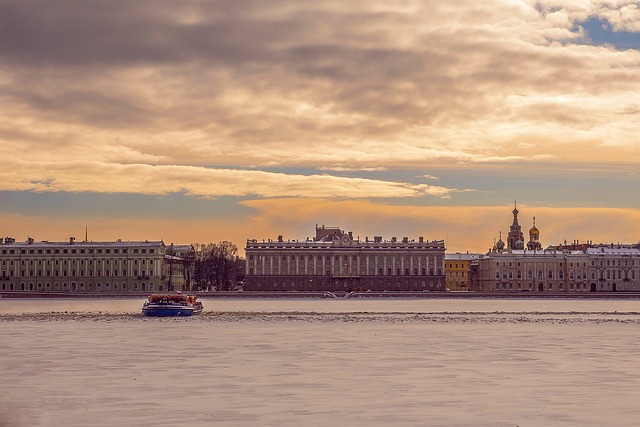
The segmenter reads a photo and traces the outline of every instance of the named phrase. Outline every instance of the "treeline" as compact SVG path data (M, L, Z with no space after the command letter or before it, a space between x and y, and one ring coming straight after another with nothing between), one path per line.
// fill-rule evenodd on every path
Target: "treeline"
M180 268L184 281L183 289L189 291L228 291L235 290L239 283L244 280L244 274L245 260L238 257L238 247L232 242L223 241L218 243L194 244L194 251L184 254L173 262L179 265L173 265L169 259L169 277L171 277L175 268Z

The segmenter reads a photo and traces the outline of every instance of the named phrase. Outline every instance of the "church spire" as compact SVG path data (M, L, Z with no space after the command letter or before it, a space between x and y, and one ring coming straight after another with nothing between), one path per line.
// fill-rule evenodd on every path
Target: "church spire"
M517 201L514 200L513 218L513 222L510 228L507 238L507 249L524 249L524 237L517 217L519 212L517 208Z

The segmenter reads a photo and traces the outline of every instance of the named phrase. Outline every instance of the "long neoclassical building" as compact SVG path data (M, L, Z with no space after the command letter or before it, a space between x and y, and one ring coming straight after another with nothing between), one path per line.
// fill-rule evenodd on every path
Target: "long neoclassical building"
M78 242L72 238L64 242L37 242L30 238L25 242L17 242L11 238L2 238L0 242L0 290L5 291L117 292L124 291L152 291L163 290L166 281L165 262L165 244L161 241L150 241Z
M316 226L316 238L302 241L283 240L281 236L276 240L261 241L248 240L246 246L246 266L245 291L348 291L352 290L393 291L445 291L444 265L445 253L444 240L428 241L421 237L416 241L408 238L384 240L379 236L363 241L336 227Z

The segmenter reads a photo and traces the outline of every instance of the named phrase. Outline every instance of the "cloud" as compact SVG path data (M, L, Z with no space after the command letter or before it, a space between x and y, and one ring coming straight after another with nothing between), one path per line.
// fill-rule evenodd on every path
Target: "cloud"
M384 167L373 167L361 166L357 167L347 166L324 166L316 169L322 171L346 172L376 172L385 171L388 169Z
M457 190L444 187L369 179L331 176L327 175L299 175L249 170L205 168L192 166L129 164L112 164L92 162L62 162L54 163L30 161L0 170L0 190L19 191L52 191L153 194L160 195L178 192L201 197L244 196L252 195L263 197L304 197L312 194L317 197L334 198L387 198L432 196L437 197L448 197ZM29 175L21 174L20 170L29 170Z
M581 44L580 22L597 15L616 28L634 30L638 11L632 2L506 1L438 3L365 1L345 2L332 1L301 5L291 0L259 1L174 2L76 1L52 2L34 0L3 2L0 9L0 151L7 169L13 172L5 188L28 188L31 181L48 182L37 189L106 192L116 189L156 193L181 190L206 197L232 193L298 197L333 193L339 197L383 197L450 196L455 189L373 180L250 171L270 167L314 169L329 172L377 172L434 165L502 164L526 161L598 163L605 157L612 165L639 162L640 113L634 95L640 88L640 52Z
M618 136L633 136L637 115L614 119L614 110L625 110L640 81L636 71L640 58L638 52L617 53L601 47L570 45L576 21L596 13L621 26L631 26L637 10L631 2L582 4L553 1L536 3L536 8L523 3L496 1L483 4L461 2L447 5L399 3L400 7L388 7L381 2L326 3L302 6L282 0L267 5L260 2L155 2L153 8L116 0L108 3L67 1L53 7L47 2L5 2L0 20L3 110L13 120L29 117L47 128L74 128L73 142L81 144L100 132L111 132L133 151L148 150L149 154L178 163L215 162L218 156L260 164L291 164L308 160L320 165L344 156L348 162L384 162L393 143L393 161L518 157L518 151L504 147L494 152L494 142L526 135L551 135L559 143L573 140L572 132L602 128L599 137L605 139L608 130L624 125ZM279 155L286 146L292 157ZM366 159L358 159L355 152L366 153ZM416 153L423 143L430 148ZM520 125L508 131L509 123ZM311 146L314 156L306 155Z

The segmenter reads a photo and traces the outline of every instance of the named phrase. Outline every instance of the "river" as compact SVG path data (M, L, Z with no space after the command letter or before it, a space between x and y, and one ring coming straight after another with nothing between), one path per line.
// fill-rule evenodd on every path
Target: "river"
M206 299L204 315L180 319L151 319L140 316L141 299L48 300L0 300L0 427L44 426L183 425L196 426L522 426L635 426L640 418L637 400L640 387L637 348L640 337L640 302L632 300L394 300Z

